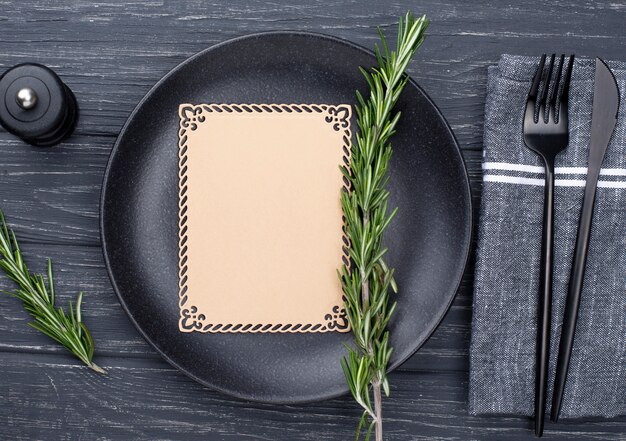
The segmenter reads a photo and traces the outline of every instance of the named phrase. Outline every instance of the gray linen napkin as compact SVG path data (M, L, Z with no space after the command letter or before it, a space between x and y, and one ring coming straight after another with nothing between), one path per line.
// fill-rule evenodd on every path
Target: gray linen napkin
M533 414L537 306L543 194L543 167L539 159L524 146L521 129L524 105L538 58L504 55L497 66L489 68L484 133L483 183L477 254L470 363L469 409L471 414ZM618 81L621 97L621 105L617 125L604 160L596 201L586 273L574 345L561 417L607 416L626 415L626 62L608 62ZM554 377L555 364L567 287L585 182L593 97L594 59L577 59L573 70L569 108L570 142L568 148L557 157L555 204L555 255L548 413Z

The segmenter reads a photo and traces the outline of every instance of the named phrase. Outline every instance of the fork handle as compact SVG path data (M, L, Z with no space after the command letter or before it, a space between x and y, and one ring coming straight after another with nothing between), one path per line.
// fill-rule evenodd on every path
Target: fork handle
M589 169L575 246L575 253L571 270L559 347L551 412L551 420L556 423L560 412L572 350L584 278L591 228L596 191L599 174L599 168L589 167Z
M554 215L554 160L544 158L545 162L545 178L542 241L539 286L536 366L535 403L535 436L542 436L544 424L548 375L551 320L553 261Z

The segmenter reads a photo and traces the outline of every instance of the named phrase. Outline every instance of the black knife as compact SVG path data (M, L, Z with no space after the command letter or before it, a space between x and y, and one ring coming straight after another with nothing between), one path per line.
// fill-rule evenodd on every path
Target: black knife
M607 148L616 124L620 100L619 91L616 80L610 69L602 59L596 58L591 136L589 152L587 179L576 242L574 259L571 270L557 361L551 413L551 420L556 422L561 408L574 337L586 264L596 190L601 167Z

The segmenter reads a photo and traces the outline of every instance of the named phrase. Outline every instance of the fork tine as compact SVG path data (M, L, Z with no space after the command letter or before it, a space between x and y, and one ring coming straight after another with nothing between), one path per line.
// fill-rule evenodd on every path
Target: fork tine
M529 94L529 98L536 98L538 92L539 86L541 80L544 64L545 64L546 54L542 54L540 61L533 79L532 85Z
M563 53L560 57L558 66L554 85L552 90L551 97L549 101L550 105L556 106L557 98L559 94L559 88L561 75L564 62L565 55Z
M540 107L546 103L547 96L552 74L555 58L555 54L552 54L551 57L547 75L544 82L543 87L542 93L539 102L539 107Z
M564 101L568 99L570 81L573 68L574 58L575 60L575 55L571 55L569 58L568 64L565 75L562 92L559 97L560 101Z

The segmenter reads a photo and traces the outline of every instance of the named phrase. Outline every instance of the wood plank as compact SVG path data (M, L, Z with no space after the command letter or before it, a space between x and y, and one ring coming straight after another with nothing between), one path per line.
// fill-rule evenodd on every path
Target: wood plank
M159 360L101 359L109 374L104 377L68 362L65 356L37 354L4 354L0 359L0 369L3 373L0 398L0 438L15 440L50 439L164 440L183 437L187 440L257 439L322 440L351 439L360 412L348 396L308 405L286 406L249 403L227 397L200 386ZM489 439L526 440L531 438L532 423L526 418L492 417L476 417L468 415L466 409L467 379L455 373L421 374L398 373L392 375L392 397L385 402L385 427L390 440L450 440ZM566 421L545 427L550 440L622 440L626 425L626 417L609 421Z
M25 144L6 133L0 133L0 144L2 151L0 158L0 206L21 240L39 243L73 244L99 246L99 199L104 171L113 142L112 138L89 136L76 136L59 146L48 149L36 148Z
M96 357L107 356L150 358L159 358L156 352L143 339L129 321L114 293L105 270L101 250L96 247L25 243L23 247L23 253L32 271L44 271L46 258L50 257L55 265L55 278L59 306L65 306L70 298L74 299L78 291L84 291L83 316L96 342ZM471 298L469 294L469 280L466 280L460 296L456 300L450 312L435 334L421 351L403 366L403 370L443 370L460 371L467 370L467 352L471 311ZM28 326L29 317L23 310L20 302L8 295L0 295L0 352L24 352L65 353L64 349L48 338ZM9 290L14 286L4 275L0 275L0 290Z

